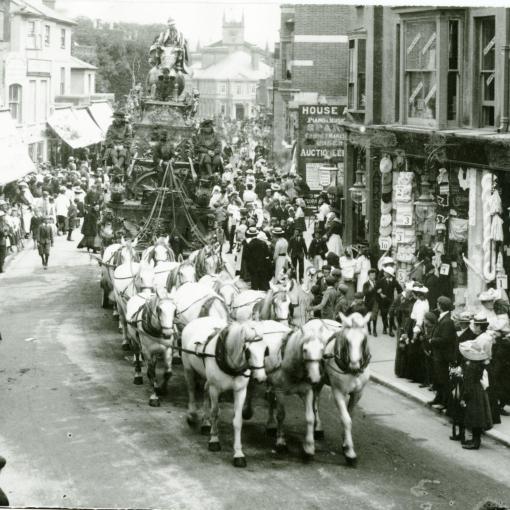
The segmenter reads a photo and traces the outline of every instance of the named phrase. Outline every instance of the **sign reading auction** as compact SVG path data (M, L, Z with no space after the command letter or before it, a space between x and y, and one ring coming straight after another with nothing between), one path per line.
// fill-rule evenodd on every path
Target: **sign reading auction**
M344 130L341 124L341 113L342 107L334 105L300 105L299 110L298 164L298 171L305 180L312 191L321 190L323 180L320 176L320 168L327 162L336 164L344 160L344 143L345 137Z

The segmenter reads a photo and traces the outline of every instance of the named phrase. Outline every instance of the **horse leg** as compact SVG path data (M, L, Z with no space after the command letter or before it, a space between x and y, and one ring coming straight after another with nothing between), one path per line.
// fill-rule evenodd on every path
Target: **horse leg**
M211 403L209 389L209 384L206 380L204 387L203 413L201 429L201 433L204 435L210 434L211 428Z
M195 373L192 367L188 365L184 365L184 375L187 387L188 393L188 405L187 422L189 426L193 426L197 421L198 416L197 413L196 397L195 392Z
M245 386L234 392L234 416L233 420L234 436L234 454L233 463L235 467L246 467L246 460L242 450L241 435L243 419L242 418L242 411L247 391L247 386Z
M160 401L158 395L158 387L156 377L156 369L157 355L153 353L147 361L148 366L147 371L147 375L151 385L152 389L152 393L149 399L149 405L152 407L160 407Z
M284 402L284 396L283 392L275 392L276 416L277 425L276 436L276 444L275 448L278 453L284 453L288 451L284 430L285 411Z
M122 343L122 350L124 351L128 351L132 348L131 347L128 335L128 327L126 319L124 313L120 313L122 314L119 314L119 323L123 338Z
M305 409L306 427L306 431L305 440L303 444L303 454L306 461L311 460L315 454L314 431L315 418L314 409L314 397L313 392L310 388L302 397L304 403Z
M133 383L139 385L143 384L142 368L142 364L141 359L142 357L140 345L138 342L137 333L135 330L133 333L133 340L131 343L132 348L134 352L134 363L135 373Z
M172 376L172 367L173 351L172 347L167 347L165 350L164 357L165 373L164 371L163 381L160 390L161 394L166 394L169 380Z
M248 384L245 402L243 407L242 414L243 419L248 420L250 420L253 416L253 409L252 405L253 393L253 382L250 378L250 380Z
M344 395L340 390L332 388L332 391L338 408L340 412L340 416L343 427L343 451L348 466L355 466L357 458L353 446L351 430L352 430L352 422Z
M314 412L315 422L314 429L314 439L319 440L324 438L324 432L322 424L319 413L319 409L321 388L313 391L314 398L313 400Z
M211 422L210 431L210 437L209 441L208 446L209 451L216 452L220 450L221 448L218 435L218 425L219 403L219 389L214 385L208 384L208 390L210 401L210 424Z
M269 387L266 392L266 398L268 402L268 419L266 425L266 433L272 437L276 437L276 433L277 429L275 417L274 415L276 406L276 398L273 388Z

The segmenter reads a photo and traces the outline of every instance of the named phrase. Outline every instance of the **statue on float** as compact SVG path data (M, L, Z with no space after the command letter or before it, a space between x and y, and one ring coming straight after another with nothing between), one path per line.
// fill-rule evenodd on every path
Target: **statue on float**
M189 64L188 44L182 33L177 29L175 20L170 17L167 22L167 28L160 33L155 39L150 48L149 55L149 63L153 66L148 76L148 89L152 98L160 101L177 100L183 91L185 85L184 74L188 74L187 67Z
M127 119L124 112L118 110L113 113L114 118L112 123L108 129L106 135L105 144L106 148L104 157L107 166L112 166L120 168L124 172L129 163L131 152L131 145L133 136L131 126Z
M212 120L204 120L200 125L199 132L194 144L197 158L199 163L200 174L210 176L215 172L221 173L223 169L221 157L222 147L221 141L217 137L214 131L213 122Z

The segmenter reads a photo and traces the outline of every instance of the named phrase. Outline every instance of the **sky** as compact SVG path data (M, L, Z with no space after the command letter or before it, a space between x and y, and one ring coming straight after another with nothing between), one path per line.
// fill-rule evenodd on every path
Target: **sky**
M245 18L245 39L264 48L267 42L271 50L278 37L280 15L279 0L261 0L257 2L241 0L226 0L222 2L206 0L187 0L183 1L165 0L57 0L56 8L73 17L81 15L111 21L117 21L147 23L165 23L168 17L172 16L176 21L179 28L190 42L193 49L198 40L202 46L216 41L221 38L222 17L225 11L228 19L240 20L243 13Z

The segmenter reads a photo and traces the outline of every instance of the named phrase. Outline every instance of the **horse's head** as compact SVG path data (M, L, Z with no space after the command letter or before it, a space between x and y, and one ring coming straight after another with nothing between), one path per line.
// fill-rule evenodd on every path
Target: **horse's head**
M233 301L235 296L239 294L240 291L238 287L236 286L235 281L229 282L223 282L219 281L220 285L218 287L217 293L222 297L225 303L229 310L232 308Z
M134 246L131 242L122 245L117 252L117 257L118 265L126 263L135 262L137 261L137 255L135 251Z
M162 243L158 243L153 247L152 257L154 261L155 265L157 265L162 262L171 262L175 260L175 256L173 252L169 246Z
M155 309L155 313L160 325L162 336L165 338L171 338L174 331L174 320L176 311L176 307L175 303L166 290L158 288L156 292Z
M245 347L245 353L247 361L253 377L259 383L263 382L268 378L265 370L265 357L269 355L269 351L268 347L264 341L262 333L258 328L256 322L250 321L241 325L243 332Z
M285 289L281 290L277 290L273 292L272 301L272 308L274 319L278 321L288 321L289 315L290 299Z
M371 356L368 344L368 334L367 325L371 317L370 313L364 317L358 313L354 313L347 317L340 313L343 327L341 331L336 334L335 347L335 357L338 365L344 371L355 375L363 372L370 360Z
M321 370L321 363L323 358L324 348L324 344L318 336L306 333L301 328L291 333L285 344L282 363L282 367L288 375L289 379L298 382L304 381L312 385L320 383L322 377Z
M177 282L179 286L189 282L195 282L196 280L195 272L195 268L192 263L187 262L183 262L179 267L177 271L177 276L178 282Z

